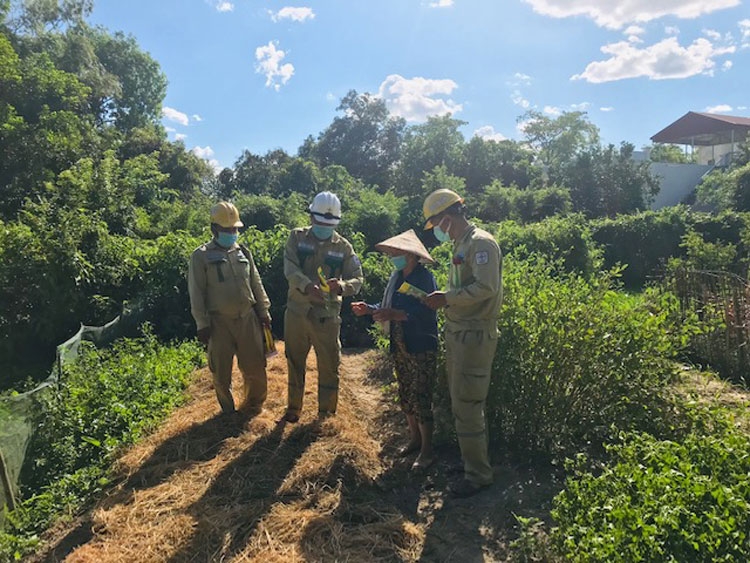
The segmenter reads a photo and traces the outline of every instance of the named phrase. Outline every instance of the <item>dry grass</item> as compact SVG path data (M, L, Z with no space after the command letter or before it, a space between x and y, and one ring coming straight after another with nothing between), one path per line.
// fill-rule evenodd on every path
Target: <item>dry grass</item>
M43 559L84 563L216 561L416 561L420 557L425 531L381 499L375 482L385 469L380 456L382 430L375 427L376 417L384 407L381 394L364 383L370 353L361 354L343 365L338 415L322 422L317 422L317 377L314 354L310 354L304 412L295 426L275 423L284 411L286 394L286 366L281 342L279 355L270 361L268 409L252 419L233 424L216 417L218 409L207 371L200 374L190 391L194 400L174 413L155 433L125 453L117 463L119 484L73 529L60 533ZM235 373L235 388L240 390L239 375Z
M738 427L750 434L750 392L745 388L722 379L718 376L709 372L685 368L678 383L675 387L676 392L683 398L694 401L706 406L715 406L728 409L734 415L734 420Z

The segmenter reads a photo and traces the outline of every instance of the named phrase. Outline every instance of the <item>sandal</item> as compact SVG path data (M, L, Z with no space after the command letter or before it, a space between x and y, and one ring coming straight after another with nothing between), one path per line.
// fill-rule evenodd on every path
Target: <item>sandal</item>
M417 443L410 443L400 448L397 453L399 457L405 457L412 453L421 450L421 444Z
M416 473L420 473L424 472L432 466L436 462L436 458L434 455L426 460L421 457L420 455L411 466L411 471Z

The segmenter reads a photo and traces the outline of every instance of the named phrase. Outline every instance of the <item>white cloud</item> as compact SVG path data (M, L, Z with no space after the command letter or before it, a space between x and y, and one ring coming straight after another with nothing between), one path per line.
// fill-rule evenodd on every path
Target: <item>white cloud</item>
M429 3L429 7L434 8L440 8L449 7L453 5L454 4L453 0L438 0Z
M665 34L670 35L679 35L680 31L678 27L676 26L665 26L664 30Z
M735 109L742 111L746 110L748 108L745 106L737 106L737 108Z
M640 26L632 25L627 27L624 31L625 36L626 35L631 36L636 35L634 36L642 35L645 33L645 29Z
M206 2L220 12L229 12L234 10L234 3L224 0L206 0Z
M719 41L721 38L721 34L718 32L714 30L708 29L703 29L703 34L711 40L714 41Z
M649 22L667 16L673 16L684 19L692 19L721 9L739 6L742 0L580 0L524 0L538 13L556 18L562 18L576 16L585 16L591 18L599 26L614 29L619 29L629 24Z
M183 141L189 136L186 134L180 133L176 133L174 136L175 140L178 141Z
M275 41L271 41L266 45L257 47L255 51L255 57L258 62L256 66L256 73L265 74L267 87L273 87L276 91L291 78L294 73L294 67L291 63L280 64L285 56L285 51L277 49Z
M168 120L178 123L184 126L188 126L189 120L188 115L173 108L165 106L162 110L162 116Z
M714 60L718 56L735 52L734 46L721 47L715 46L705 38L699 38L687 47L681 47L675 37L669 37L652 46L640 49L627 42L619 42L603 46L600 51L611 56L606 60L589 63L583 73L572 76L573 80L580 79L595 83L600 83L638 77L645 77L656 80L684 78L700 74L712 75L716 64Z
M507 140L507 137L506 137L500 133L495 131L493 126L486 125L479 128L474 132L474 135L486 140L499 141Z
M443 98L450 95L458 86L452 79L430 79L419 77L407 79L397 74L391 74L380 85L378 94L385 102L390 112L409 121L424 121L428 116L441 115L448 113L454 114L462 111L463 106L449 98Z
M609 112L614 111L614 107L610 106L600 107L600 111L605 112Z
M740 27L741 35L741 44L742 48L746 48L750 47L750 19L745 19L738 22L738 26Z
M720 104L720 105L705 107L704 111L708 113L727 113L733 110L732 106L725 104Z
M196 146L191 149L191 152L200 158L205 159L213 169L215 173L220 172L222 168L218 160L213 158L214 154L214 150L209 146L204 147Z
M277 22L284 19L288 19L299 22L303 22L308 19L314 19L315 15L311 7L284 7L277 12L269 12L273 21Z
M542 109L543 113L544 113L553 117L557 117L561 115L563 111L559 108L554 106L544 106L543 111Z
M200 158L207 159L211 157L215 154L213 149L209 146L204 147L196 146L191 149L194 154Z
M634 25L630 25L624 30L624 34L627 36L627 40L632 43L642 43L643 39L641 37L646 31L643 27Z
M529 101L523 96L519 90L515 90L511 95L511 99L515 105L517 105L524 109L528 109L531 105Z
M203 118L198 114L194 114L193 113L192 118L195 122L202 122L203 120Z
M175 131L177 130L172 127L167 126L166 125L165 130L167 133L172 133L177 132Z
M587 111L590 106L590 102L580 102L582 103L572 104L571 103L569 111Z
M530 85L532 81L532 77L524 73L516 72L514 76L515 81L509 84L513 86L526 85Z
M731 69L733 65L733 62L730 60L726 60L722 65L722 70L726 71Z
M331 92L327 92L325 97L328 102L332 102L337 100L337 97Z

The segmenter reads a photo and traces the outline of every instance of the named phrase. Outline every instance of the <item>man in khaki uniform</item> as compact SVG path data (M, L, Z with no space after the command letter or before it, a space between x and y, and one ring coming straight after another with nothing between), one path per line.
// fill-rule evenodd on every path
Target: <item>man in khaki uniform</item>
M339 382L341 309L342 297L357 294L363 282L361 265L350 243L334 231L340 220L341 208L338 197L331 192L322 192L316 195L309 209L312 224L308 227L293 229L288 239L284 256L284 272L289 284L284 333L285 346L288 368L288 408L282 420L289 422L298 422L302 407L305 385L305 364L311 346L315 349L319 377L318 388L319 418L334 414L337 408Z
M432 292L426 299L426 304L434 309L445 307L445 340L447 377L457 435L464 465L464 478L449 488L454 497L469 497L493 483L493 473L488 458L488 437L485 413L486 400L498 335L497 320L502 299L502 255L498 245L490 234L467 221L462 197L450 190L440 189L430 194L424 202L423 211L427 229L432 228L437 239L443 242L451 240L454 245L447 292Z
M214 236L211 241L198 247L193 253L189 264L188 283L192 314L196 322L198 339L208 347L208 361L218 401L224 414L235 413L235 405L231 390L231 377L235 354L244 382L244 402L240 409L250 414L258 414L267 396L266 362L263 344L262 325L270 325L270 303L251 254L247 249L237 244L238 228L243 226L236 206L227 202L220 202L211 209L211 230Z

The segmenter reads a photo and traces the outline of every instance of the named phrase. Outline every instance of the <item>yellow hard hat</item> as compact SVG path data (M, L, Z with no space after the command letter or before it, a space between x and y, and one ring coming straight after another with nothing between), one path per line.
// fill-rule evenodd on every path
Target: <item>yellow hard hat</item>
M451 189L441 188L430 193L426 198L423 205L423 213L424 217L427 221L424 228L429 230L434 226L431 221L433 217L444 211L456 203L463 203L465 199Z
M239 227L245 226L240 219L238 210L232 203L228 202L222 201L212 207L210 215L212 224L213 222L224 228Z

